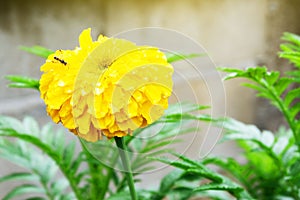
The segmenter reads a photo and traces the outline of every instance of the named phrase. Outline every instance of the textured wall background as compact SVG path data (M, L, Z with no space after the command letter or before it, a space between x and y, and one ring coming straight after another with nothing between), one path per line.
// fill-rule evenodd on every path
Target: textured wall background
M19 45L40 45L53 49L65 49L72 48L78 45L78 35L84 28L91 27L95 38L99 33L110 36L129 29L149 26L173 29L191 37L205 48L217 66L245 67L260 64L265 64L271 67L287 65L280 60L276 58L281 35L285 30L300 34L300 25L298 21L300 14L300 0L285 1L281 0L190 0L184 1L160 0L147 1L129 0L125 1L113 0L108 1L90 0L75 0L71 1L63 0L42 1L30 0L12 0L8 1L1 1L0 12L0 72L1 76L9 74L21 74L36 77L40 76L39 67L44 60L28 54L17 49ZM256 122L262 128L275 128L274 124L270 123L268 119L278 114L263 101L256 101L252 91L238 86L239 80L224 83L226 91L226 102L220 92L219 104L213 106L216 112L222 113L226 107L227 115L237 118L245 122ZM22 119L24 115L32 115L38 118L42 124L50 120L45 113L43 104L37 92L27 90L9 89L5 86L7 82L1 77L0 82L0 113L15 116ZM201 83L196 77L191 77L190 82L201 104L211 104L209 93L204 92L205 82ZM231 144L217 145L214 150L214 154L237 154L236 148L230 148ZM203 147L204 154L209 151L218 136L211 133ZM214 81L220 78L215 74L211 75L207 74L209 78L210 89L216 91L220 90L219 85L214 85ZM15 168L6 162L1 162L0 176ZM177 83L176 93L188 99L190 94L186 94L183 84ZM203 141L202 135L190 149L190 153L195 155ZM0 185L0 190L6 191L9 187ZM151 175L153 180L161 174ZM70 133L69 138L75 139ZM279 122L281 117L277 117Z

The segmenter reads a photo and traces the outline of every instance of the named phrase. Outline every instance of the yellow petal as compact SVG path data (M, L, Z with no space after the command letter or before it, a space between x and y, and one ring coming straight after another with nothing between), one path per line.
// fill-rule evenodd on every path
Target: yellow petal
M84 49L88 48L92 43L93 42L91 36L91 28L90 28L83 30L80 35L79 38L79 43L81 48Z

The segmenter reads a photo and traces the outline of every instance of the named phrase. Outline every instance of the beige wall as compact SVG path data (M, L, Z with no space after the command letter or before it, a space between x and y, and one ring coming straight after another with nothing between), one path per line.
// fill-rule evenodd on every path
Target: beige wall
M39 66L43 63L43 59L30 55L17 49L19 45L41 45L53 49L61 49L72 48L78 44L77 40L79 34L84 28L91 27L95 36L101 33L110 36L129 29L147 27L148 26L173 29L193 39L204 47L216 65L244 68L258 64L274 65L278 63L275 54L278 50L279 38L283 31L300 32L300 26L298 22L299 16L300 0L285 1L281 0L191 0L184 1L176 0L155 0L151 1L131 0L124 1L116 0L105 1L93 0L76 0L72 1L62 0L43 1L31 0L12 0L1 2L0 11L0 72L1 76L9 74L18 74L40 77ZM193 76L189 81L198 99L200 104L208 104L212 102L209 92L214 92L214 114L222 114L226 108L226 114L246 122L253 122L267 117L265 113L257 112L256 102L252 91L237 86L241 80L230 81L224 84L226 91L226 99L223 95L223 87L213 83L220 78L215 72L211 74L203 74L208 81ZM50 120L45 115L43 104L39 98L37 92L27 90L7 89L5 85L7 81L0 79L0 114L8 114L21 117L29 114L39 118L42 123ZM213 130L204 144L204 153L209 151L211 147L215 142L218 136ZM189 100L191 94L187 92L183 84L177 83L176 94ZM199 135L196 143L190 149L193 155L198 151L206 132ZM231 154L235 154L235 150L225 145L216 147L214 152L219 154L224 152L224 149ZM0 175L5 174L8 169L3 162Z

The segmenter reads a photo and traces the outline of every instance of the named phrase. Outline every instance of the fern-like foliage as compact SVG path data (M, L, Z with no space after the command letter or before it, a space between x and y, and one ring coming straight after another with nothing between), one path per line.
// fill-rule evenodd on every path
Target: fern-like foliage
M222 141L232 140L237 141L244 151L245 159L245 163L241 164L232 158L226 158L224 159L216 157L203 159L203 164L208 165L215 165L223 169L249 192L254 199L300 199L300 175L299 177L300 169L300 123L299 119L300 105L299 101L300 95L299 81L300 79L300 37L294 34L288 33L284 33L283 39L288 42L281 45L282 52L279 53L280 57L287 59L297 67L281 76L279 71L268 71L266 67L260 66L243 70L226 68L221 68L222 71L229 73L224 79L241 78L245 78L251 81L243 85L257 91L257 96L265 98L282 112L289 126L288 128L280 128L276 134L269 131L262 131L253 125L248 125L233 119L220 120L216 125L224 128L225 134Z
M219 124L226 131L222 141L232 140L237 141L244 151L244 153L247 163L241 164L231 158L224 159L216 157L203 160L203 164L213 164L220 167L226 171L245 188L256 199L280 199L284 197L286 198L299 199L300 197L299 191L300 187L299 184L300 178L299 174L300 170L299 166L300 154L294 137L291 131L284 128L279 129L278 133L274 134L269 131L260 131L255 125L247 125L233 119L227 119Z
M210 197L214 199L229 199L230 197L227 193L221 192L211 192L214 191L225 191L229 193L233 196L239 199L250 199L252 198L243 187L217 172L210 169L204 165L202 161L197 161L190 159L185 156L177 154L173 154L177 159L173 160L166 158L152 158L154 159L167 164L173 166L177 168L177 170L173 171L164 177L161 182L158 192L151 197L152 200L160 200L166 197L172 200L183 200L188 199L192 197Z
M244 86L249 87L257 91L257 96L262 97L267 99L282 112L292 131L297 141L300 141L300 121L296 117L300 111L300 105L297 101L300 97L300 89L298 88L293 89L289 90L287 87L294 83L294 78L290 76L286 76L280 77L280 72L276 71L267 71L267 67L256 67L254 68L249 68L245 70L236 69L222 68L221 70L230 73L226 76L226 80L234 78L244 78L248 79L252 81L252 83L245 83Z
M267 99L282 112L292 131L297 141L300 141L300 122L298 117L300 110L300 90L299 86L300 78L300 37L294 34L288 33L284 33L283 39L289 42L281 45L282 52L278 55L283 58L286 58L296 66L296 69L287 72L284 76L280 76L280 72L276 71L268 71L266 67L259 66L254 68L249 68L245 70L226 68L219 68L223 71L229 73L225 78L226 80L234 78L244 78L248 79L252 81L252 83L245 83L244 85L253 89L259 93L256 95ZM291 86L294 89L290 89Z
M287 42L280 45L280 47L282 50L283 51L279 53L279 57L287 59L292 63L298 68L300 68L300 36L295 34L286 32L283 36L282 39Z
M5 176L0 179L3 184L7 181L22 180L29 183L23 184L15 188L6 195L3 199L9 200L16 196L21 196L26 193L30 194L35 193L42 199L74 199L77 194L73 191L68 192L66 189L70 187L74 187L78 181L76 174L79 166L80 158L73 159L75 143L71 142L67 145L65 145L65 139L63 133L60 131L54 134L50 125L47 125L40 129L35 120L28 117L21 122L13 118L1 116L0 119L0 157L16 164L24 168L26 171L19 173L13 173ZM65 176L63 177L58 177L58 173L59 169ZM10 140L9 137L18 139Z
M92 143L81 140L84 149L77 154L75 150L76 145L74 141L67 142L65 134L63 130L54 131L50 124L40 128L35 120L29 117L25 118L22 122L16 119L4 116L0 116L0 157L1 157L24 168L24 172L13 173L0 178L0 182L24 180L26 182L8 192L4 199L9 200L16 196L21 196L25 194L36 194L36 198L45 199L64 199L93 200L104 199L110 195L112 199L121 195L124 198L131 197L127 189L126 180L123 174L117 169L122 169L121 164L118 159L118 151L112 140L104 140ZM178 135L194 132L198 128L190 128L188 125L195 120L203 120L208 121L212 119L208 116L196 112L207 108L208 107L185 103L171 105L164 116L152 125L135 131L132 136L125 137L125 141L130 152L132 165L135 177L141 173L152 168L152 160L147 157L160 156L173 150L171 144L181 141L176 139ZM139 192L141 199L148 199L151 192L146 193L146 189ZM113 184L115 189L110 189ZM154 132L156 135L151 137ZM60 172L63 176L59 177Z

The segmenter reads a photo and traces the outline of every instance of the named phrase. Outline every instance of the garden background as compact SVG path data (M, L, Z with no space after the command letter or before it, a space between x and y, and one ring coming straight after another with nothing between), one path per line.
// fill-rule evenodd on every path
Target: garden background
M40 77L39 66L45 61L17 49L19 45L40 45L52 49L69 49L78 45L77 37L82 30L88 27L92 28L94 38L99 34L111 36L123 31L135 28L149 27L157 27L176 30L192 38L204 47L216 66L224 66L242 68L249 66L264 65L271 69L283 70L282 66L287 65L287 61L278 59L276 54L279 50L280 37L283 32L292 32L300 35L300 26L299 22L300 14L300 0L255 0L251 1L243 0L201 0L173 1L169 0L139 1L135 0L121 1L78 0L70 1L65 0L41 1L14 0L6 1L2 0L0 8L0 75L16 74ZM264 129L274 130L282 121L278 112L264 101L255 99L252 91L238 86L240 80L235 80L224 83L226 99L220 94L219 105L212 105L216 112L222 113L247 123L253 123ZM0 114L15 116L21 119L27 115L31 115L38 119L42 125L51 119L46 116L43 102L35 91L16 89L7 89L5 80L0 78ZM198 104L210 105L211 97L205 88L208 84L204 81L199 85L199 77L191 76L189 80L199 100ZM203 130L198 133L200 136L188 150L191 155L199 150L199 144L203 144L204 133L209 136L202 150L207 153L218 136L210 129L208 133ZM216 155L234 155L239 156L238 150L229 143L216 146L212 153ZM0 176L19 169L16 166L1 160ZM213 82L220 77L207 71L202 74L210 79L209 90L224 90L217 85L214 86ZM177 87L175 92L189 100L191 93L186 93L184 87ZM153 184L163 170L158 173L144 175L154 181L146 183ZM10 186L0 186L0 192L9 190ZM73 134L68 134L68 138L75 140ZM278 123L274 123L274 119L278 119ZM268 121L272 117L272 124ZM197 66L201 70L202 66Z

